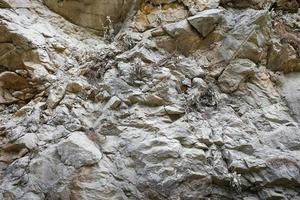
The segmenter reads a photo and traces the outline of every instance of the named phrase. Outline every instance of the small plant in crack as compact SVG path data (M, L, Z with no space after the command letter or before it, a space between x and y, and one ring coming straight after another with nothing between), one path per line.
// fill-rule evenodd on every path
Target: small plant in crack
M103 26L104 30L104 36L103 34L104 39L108 42L112 42L114 38L115 31L112 20L111 20L110 16L107 16L106 19L105 24L107 24Z
M127 34L122 35L119 39L121 43L122 41L122 46L125 50L129 50L133 48L136 44L136 40L135 42L134 39L133 39Z
M162 6L160 3L158 9L159 7L159 13L158 13L156 18L155 21L158 25L162 24L162 23L164 19L164 17L162 13Z
M83 66L80 74L86 77L89 82L92 83L96 83L100 81L104 76L104 75L109 68L110 70L113 60L114 54L103 54L100 52L93 52L91 53L90 53Z
M212 107L217 108L218 105L216 97L215 92L212 86L208 86L205 90L194 95L188 98L187 97L186 110L188 112L196 111L201 112L203 107Z
M131 70L129 76L129 81L131 85L137 85L140 83L138 82L143 82L150 78L152 76L146 68L145 64L140 58L136 58L134 64L134 65Z

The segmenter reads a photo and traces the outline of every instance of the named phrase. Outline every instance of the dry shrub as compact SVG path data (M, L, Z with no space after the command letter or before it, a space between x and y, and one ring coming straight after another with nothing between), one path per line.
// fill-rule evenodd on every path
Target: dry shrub
M80 74L87 78L87 80L91 83L96 83L101 81L104 75L108 69L110 69L114 61L114 57L115 55L111 52L107 54L103 54L103 52L90 52L85 60L85 62L82 67Z

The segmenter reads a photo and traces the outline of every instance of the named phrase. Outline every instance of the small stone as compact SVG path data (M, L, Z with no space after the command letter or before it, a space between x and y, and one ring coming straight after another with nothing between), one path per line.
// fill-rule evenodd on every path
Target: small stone
M194 78L192 81L193 86L204 89L208 87L206 82L201 78Z
M72 93L76 93L80 92L83 88L82 84L77 82L72 82L68 83L68 84L66 88L67 91Z
M105 107L105 108L116 109L120 106L122 102L121 99L117 98L119 97L113 96L108 102Z
M53 109L54 108L55 108L64 97L65 93L65 87L61 86L57 86L59 87L55 87L50 90L50 93L47 100L47 105L48 107Z
M176 105L171 105L169 106L165 106L165 110L168 115L178 115L183 114L185 113L184 109Z
M205 154L205 153L202 149L190 148L189 149L185 149L184 152L184 157L191 159L196 159L202 161L204 161L206 159Z
M65 46L60 43L56 42L55 42L53 43L52 44L53 48L59 52L63 52L66 48Z

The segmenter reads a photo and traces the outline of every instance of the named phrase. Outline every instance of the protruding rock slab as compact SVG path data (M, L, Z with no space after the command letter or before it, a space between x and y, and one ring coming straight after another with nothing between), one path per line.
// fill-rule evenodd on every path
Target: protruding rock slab
M102 157L102 153L100 151L91 140L89 140L87 136L83 133L79 132L75 132L67 139L59 144L57 148L57 151L61 158L62 162L63 162L68 165L74 166L75 168L79 168L86 165L90 165L95 164L99 161L100 161Z
M227 67L219 78L218 81L220 87L223 92L229 93L233 92L237 90L241 82L242 82L246 79L255 74L256 64L251 61L247 59L241 59L231 62Z
M177 49L184 54L187 54L192 51L196 49L200 46L201 40L201 39L197 32L193 30L192 26L189 24L187 20L183 20L181 21L164 25L163 28L168 35L169 35L175 40L176 48Z
M76 0L64 0L58 1L48 0L44 0L47 6L52 9L56 12L69 20L74 23L82 26L98 30L103 31L105 30L105 26L107 26L107 17L110 17L110 20L114 23L123 22L131 8L135 5L136 0L130 0L126 1L120 0L84 0L80 1Z
M188 19L189 23L204 37L205 37L215 29L219 22L220 23L222 19L221 13L222 15L223 11L224 10L218 9L211 9L200 12L196 15L189 18Z
M288 102L289 106L293 113L296 119L300 124L300 103L299 105L300 99L300 73L293 73L289 74L286 74L284 77L283 81L282 92L285 97L286 101Z

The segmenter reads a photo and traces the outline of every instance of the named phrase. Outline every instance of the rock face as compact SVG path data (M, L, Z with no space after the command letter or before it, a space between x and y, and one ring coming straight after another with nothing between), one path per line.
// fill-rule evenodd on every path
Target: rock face
M93 29L99 30L101 31L105 31L105 27L108 27L110 22L114 24L121 23L125 20L128 15L129 11L139 3L135 0L85 0L81 1L71 0L61 0L57 1L49 0L44 0L45 4L59 14L65 17L71 21L79 25Z
M247 200L300 199L300 106L299 102L300 94L300 34L298 1L216 0L176 0L126 1L86 0L82 1L68 0L58 1L42 0L0 0L0 200L138 200L197 200L201 199L224 200ZM116 36L113 31L123 23L122 28ZM137 5L137 12L130 11ZM99 37L98 31L106 33Z

